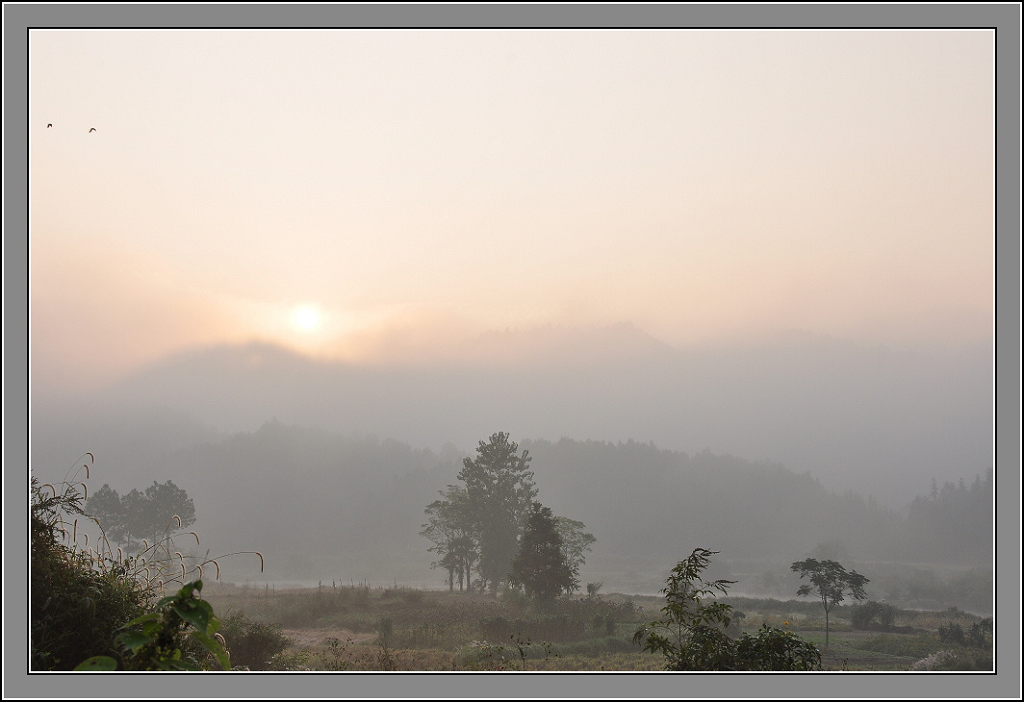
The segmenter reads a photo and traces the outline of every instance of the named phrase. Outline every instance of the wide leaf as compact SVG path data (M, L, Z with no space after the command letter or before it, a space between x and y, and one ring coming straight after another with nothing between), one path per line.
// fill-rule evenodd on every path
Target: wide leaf
M206 633L209 622L210 612L204 608L180 604L175 606L171 609L182 619L190 623L200 631Z

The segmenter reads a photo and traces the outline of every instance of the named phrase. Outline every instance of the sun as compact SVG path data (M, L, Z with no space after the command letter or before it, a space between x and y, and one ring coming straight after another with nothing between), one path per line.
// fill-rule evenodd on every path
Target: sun
M320 322L320 315L316 308L306 305L296 308L293 314L293 318L296 325L301 329L307 331L311 331L317 328Z

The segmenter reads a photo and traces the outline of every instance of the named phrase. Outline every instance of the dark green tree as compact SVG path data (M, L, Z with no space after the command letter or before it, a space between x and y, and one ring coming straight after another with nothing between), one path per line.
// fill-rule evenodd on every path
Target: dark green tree
M663 617L638 629L632 640L642 645L645 651L664 654L666 661L666 669L675 671L692 670L733 670L735 653L731 640L724 632L731 619L731 606L717 601L705 602L708 598L716 597L716 593L726 594L728 588L734 581L723 580L705 581L701 575L710 563L710 557L719 552L698 548L673 568L662 591L667 602L662 609Z
M662 618L639 628L633 636L634 642L642 645L645 651L663 653L668 671L794 671L820 669L820 652L812 645L785 631L765 626L755 635L745 634L735 641L724 632L733 617L731 607L724 603L706 600L726 593L733 580L705 581L701 575L717 552L699 548L673 569L662 592L666 599Z
M866 599L864 585L870 580L855 571L848 571L838 562L830 560L819 561L813 558L809 558L802 561L794 562L791 566L792 571L800 573L800 578L808 578L811 583L801 585L797 593L800 596L816 595L820 600L825 611L826 625L826 638L825 645L827 649L829 636L829 614L834 606L844 601L847 592L856 600Z
M479 441L476 459L466 458L458 478L464 482L478 536L479 554L478 569L483 585L495 594L501 582L506 580L518 548L518 541L537 493L529 465L531 458L525 449L518 455L518 445L503 432L491 435L489 442Z
M527 594L541 602L550 602L560 594L572 592L579 587L575 574L566 560L561 537L556 527L556 521L550 509L535 501L527 523L526 528L519 545L519 550L512 562L508 583L514 587L523 586Z

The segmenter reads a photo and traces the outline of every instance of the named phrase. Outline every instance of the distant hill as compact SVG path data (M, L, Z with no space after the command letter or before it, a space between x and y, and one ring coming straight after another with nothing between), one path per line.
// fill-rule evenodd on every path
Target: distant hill
M851 489L897 508L927 489L933 478L941 482L983 472L992 462L992 358L990 346L924 353L873 347L795 333L744 345L677 350L627 324L587 330L558 328L490 333L467 345L466 360L377 366L315 360L269 344L253 344L196 349L167 358L115 386L77 402L40 399L33 403L33 456L59 463L69 453L79 454L92 441L146 443L117 428L118 417L139 418L157 411L214 432L252 431L270 420L355 435L372 435L436 449L449 442L467 451L499 428L516 436L647 443L691 453L703 450L781 464L798 473L809 472L832 490ZM97 429L69 443L85 423ZM170 439L151 436L162 446Z

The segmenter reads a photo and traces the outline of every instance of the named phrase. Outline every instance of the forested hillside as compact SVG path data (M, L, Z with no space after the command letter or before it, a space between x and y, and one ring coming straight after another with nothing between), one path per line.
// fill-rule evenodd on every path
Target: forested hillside
M650 444L533 440L521 440L521 447L529 451L540 499L557 513L581 520L597 540L581 572L581 581L600 580L611 586L656 590L667 569L696 544L722 552L722 564L756 573L807 555L822 544L830 544L853 562L898 561L965 567L991 565L991 476L975 479L970 488L946 486L931 496L920 497L904 511L889 510L852 493L831 494L810 474L797 475L780 465L757 463L704 451L692 455L662 450ZM170 476L195 499L198 531L213 554L259 549L267 558L267 576L283 580L399 581L441 586L445 574L430 568L429 542L420 535L427 507L447 485L455 483L464 456L451 445L442 452L418 450L397 441L339 435L270 422L254 433L242 433L175 452L155 470L154 478ZM135 486L124 476L106 476L98 464L93 481L125 491ZM225 569L227 578L255 577L249 564L237 563Z

